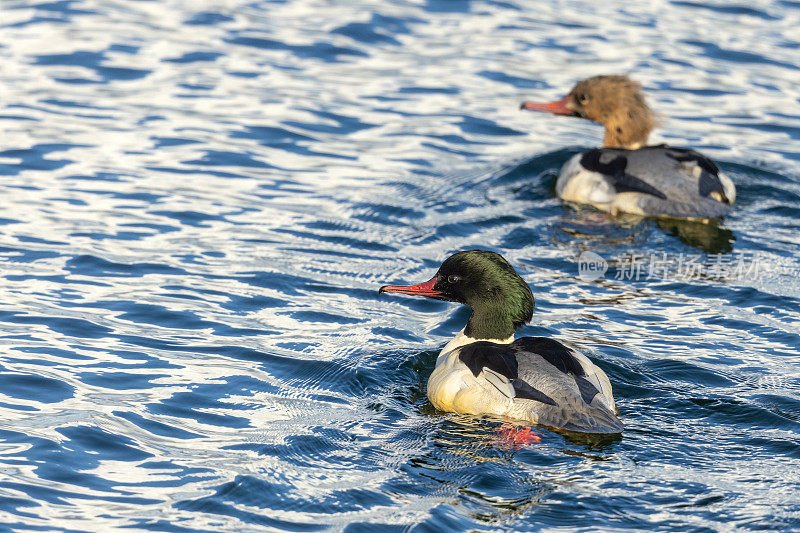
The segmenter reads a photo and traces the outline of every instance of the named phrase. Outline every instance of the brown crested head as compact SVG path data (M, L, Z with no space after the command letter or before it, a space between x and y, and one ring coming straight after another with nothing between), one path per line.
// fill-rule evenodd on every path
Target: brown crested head
M604 146L611 147L636 148L647 144L650 132L657 124L656 116L646 103L640 84L623 75L602 75L579 81L566 97L560 101L547 104L524 103L522 108L581 117L603 125L605 129Z

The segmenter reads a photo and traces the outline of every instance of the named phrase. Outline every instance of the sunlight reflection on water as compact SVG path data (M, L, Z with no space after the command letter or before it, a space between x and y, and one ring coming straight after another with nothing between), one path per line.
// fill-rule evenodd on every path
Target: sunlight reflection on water
M419 526L435 530L535 530L552 527L659 529L797 528L800 524L798 493L800 401L800 287L796 258L800 191L797 38L800 10L788 0L738 6L712 2L631 3L448 1L340 4L313 1L193 3L72 0L49 3L5 2L0 26L2 228L2 325L5 350L0 358L0 502L4 524L19 528L314 531ZM542 443L514 451L495 445L497 422L437 414L425 399L424 386L439 347L466 321L467 311L441 302L377 299L380 284L425 279L451 251L477 247L501 251L532 286L537 302L535 321L520 333L555 336L587 349L610 376L627 430L621 439L578 439L540 429ZM600 143L601 129L584 121L520 113L521 99L560 97L582 76L626 71L642 83L664 123L651 141L691 146L712 156L738 185L737 209L717 227L616 219L563 206L552 196L552 178L572 153ZM591 283L578 278L578 256L587 249L609 260L631 254L697 255L707 267L715 255L755 254L788 268L773 277L614 280L613 272Z

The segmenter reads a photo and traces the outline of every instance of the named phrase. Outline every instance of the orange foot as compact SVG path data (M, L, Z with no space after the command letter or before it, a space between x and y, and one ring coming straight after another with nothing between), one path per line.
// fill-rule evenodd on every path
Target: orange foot
M519 448L525 445L535 443L541 442L541 437L535 433L532 432L532 428L528 426L518 427L506 422L502 427L498 429L498 434L500 438L499 444Z

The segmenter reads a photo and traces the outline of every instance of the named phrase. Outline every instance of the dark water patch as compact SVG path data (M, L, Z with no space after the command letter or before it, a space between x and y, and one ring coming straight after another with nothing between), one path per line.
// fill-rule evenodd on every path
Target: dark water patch
M735 383L720 373L684 361L680 361L672 359L666 359L647 362L642 366L647 369L645 373L651 373L659 378L659 380L674 383L697 382L703 382L705 386L709 387L726 388L733 387Z
M297 311L290 313L292 317L304 322L311 322L343 324L356 324L364 321L360 319L351 318L318 311Z
M17 263L29 263L45 259L60 257L61 254L54 252L36 250L32 250L24 248L16 248L0 246L0 255L7 261Z
M404 226L408 224L412 221L422 219L425 215L422 211L401 205L393 205L382 203L362 203L353 204L350 208L352 212L351 217L356 220L360 220L366 222L394 226Z
M800 423L795 420L791 420L772 411L751 403L727 398L689 398L687 399L700 409L691 409L699 414L704 414L711 420L722 424L746 427L782 428L796 432L800 427Z
M227 414L219 414L206 411L208 409L245 409L245 407L215 399L221 391L219 385L198 386L192 392L178 393L157 403L151 403L147 405L147 412L153 415L159 415L194 420L199 423L213 427L222 427L240 429L252 427L249 418Z
M173 232L181 230L179 227L161 224L145 223L130 223L128 224L121 224L120 227L125 227L140 228L154 230L155 234L160 234ZM147 235L151 235L154 233L150 233Z
M72 5L76 3L75 0L58 0L60 1L48 2L43 2L31 5L30 7L39 11L44 11L53 12L64 16L73 15L91 15L96 13L96 11L83 9L78 9ZM13 5L10 9L14 9Z
M396 251L395 247L385 244L350 237L330 235L323 235L315 233L280 228L273 230L277 233L282 233L290 235L294 237L308 239L313 241L339 245L352 248L380 252L387 252Z
M432 13L467 13L471 11L471 0L426 0L425 5L425 10Z
M465 133L484 135L507 136L518 136L525 135L524 133L513 129L501 126L492 121L485 119L466 116L457 126Z
M456 236L461 237L465 237L472 236L484 229L490 228L523 222L523 218L513 215L494 217L487 219L474 221L440 225L437 229L436 233L439 238L447 238Z
M297 143L303 141L312 142L317 140L305 135L293 132L284 128L263 126L249 126L246 130L232 133L230 138L241 138L258 140L261 145L283 149L297 153L309 154L314 153L305 148L297 146Z
M680 0L671 0L671 4L681 7L685 7L708 10L723 14L750 16L766 20L780 20L781 17L774 16L764 11L742 5L721 5L707 4L699 2L692 2Z
M113 312L117 319L130 321L139 324L150 324L166 328L184 329L188 330L207 329L221 336L242 336L266 334L270 334L269 330L263 330L248 328L237 328L220 323L201 319L194 313L188 310L174 311L160 305L138 303L125 300L105 300L90 303L70 304L69 307L83 307L98 308Z
M98 80L91 80L84 78L55 78L56 81L68 83L107 83L113 80L128 81L137 80L145 77L150 74L152 70L120 67L110 67L101 65L107 58L105 52L95 52L82 50L64 54L48 54L35 56L34 64L48 66L80 66L94 71L102 79Z
M208 529L204 529L193 527L190 528L177 525L172 521L165 520L141 519L134 518L130 520L131 524L121 527L130 528L136 528L151 531L162 531L172 533L213 533L214 530Z
M150 381L163 378L168 374L151 374L145 375L122 372L96 372L77 374L77 376L82 382L92 386L116 390L143 389L158 387L158 385Z
M800 139L800 128L786 125L771 123L743 122L730 122L726 124L733 127L746 128L770 132L775 132L782 133L793 139Z
M277 290L286 297L295 296L300 296L302 290L307 290L310 280L306 278L280 272L268 271L261 271L257 272L243 272L240 276L236 278L238 281L251 286Z
M129 370L146 368L151 370L162 369L179 369L186 368L182 365L165 360L140 351L126 350L125 349L91 348L86 347L84 350L93 351L101 355L110 354L127 361L137 361L132 363L114 362L108 361L103 358L98 358L97 362L86 367L93 367L105 369L114 369Z
M434 135L433 137L451 144L462 145L473 145L482 144L481 142L467 139L463 136L450 134L445 134L443 135Z
M20 282L33 280L45 282L54 282L64 286L75 285L81 285L101 287L110 285L108 283L84 280L76 280L64 275L48 276L26 275L7 275L6 279L10 281L16 281ZM67 298L67 296L69 289L63 289L59 292L63 298Z
M169 438L184 439L204 438L204 435L185 430L173 425L149 419L141 415L132 412L114 411L112 414L126 420L144 430L156 435Z
M736 94L741 94L741 92L729 89L721 89L703 88L697 89L686 87L679 87L680 92L702 96L713 97L719 97L727 95Z
M505 235L499 245L504 250L522 249L528 246L549 240L547 235L544 236L540 228L524 228L516 227L509 234Z
M246 450L254 452L262 456L270 456L282 459L300 468L318 468L324 466L329 457L333 456L337 457L336 462L353 467L359 466L368 470L375 470L378 465L356 465L357 457L348 457L344 454L348 444L352 444L353 439L340 437L332 438L319 428L312 428L313 433L306 435L291 435L284 438L285 444L276 445L270 444L248 444L234 445L229 449Z
M260 73L256 72L251 72L233 71L229 71L228 74L232 76L243 78L255 78L259 77Z
M767 410L779 416L800 424L800 400L791 397L774 394L759 394L753 398L754 401ZM794 443L799 446L796 451L800 455L800 443Z
M24 517L30 520L37 518L37 515L27 512L23 512L21 508L39 507L39 504L21 498L7 497L2 497L0 500L0 510L10 514ZM43 526L33 526L28 523L19 522L15 523L8 522L5 524L9 529L6 531L14 531L16 527L19 530L29 529L33 530L46 530L50 528Z
M179 57L174 58L164 59L161 61L176 63L186 63L205 62L214 61L219 58L224 56L224 54L217 52L198 52L188 52Z
M45 487L13 482L4 482L0 481L0 486L11 490L20 492L25 494L34 501L41 501L53 505L68 505L71 500L96 500L121 504L140 505L159 505L164 503L161 500L131 496L92 495L88 495L83 492L75 492ZM98 480L97 476L86 476L86 479ZM62 481L57 479L53 481Z
M537 89L546 88L547 86L546 82L539 80L528 78L513 76L501 71L483 70L485 71L478 72L478 75L490 80L511 85L516 88L521 89Z
M371 44L386 44L399 46L400 42L390 35L386 34L384 28L377 27L372 23L359 23L354 22L341 26L331 31L332 34L344 35L362 43Z
M220 307L241 314L268 308L283 307L287 304L287 301L280 299L262 295L246 296L238 295L222 291L177 285L164 285L162 289L182 292L187 291L207 296L217 296L222 297L227 301L219 303ZM202 298L184 294L175 294L176 297L184 297L202 300Z
M184 500L174 504L177 509L235 517L242 522L278 529L282 531L303 532L320 531L328 528L326 524L290 521L273 518L264 515L242 510L235 506L240 503L240 498L247 502L251 502L252 498L250 491L243 489L242 485L248 487L254 484L258 485L263 483L249 476L238 476L235 480L217 487L215 494L194 500ZM286 494L286 490L277 492ZM265 494L274 494L271 491ZM253 507L252 503L247 507Z
M3 384L0 393L13 398L36 401L46 403L54 403L63 401L74 396L75 392L75 387L58 380L32 374L11 373L5 372L0 374L0 380Z
M450 154L465 157L475 157L479 154L477 152L455 149L443 144L430 142L425 142L423 146L439 151L446 154ZM470 144L482 144L476 142Z
M122 174L105 172L98 172L92 175L75 175L69 176L69 180L84 180L89 181L112 182L120 182L124 181L124 176Z
M375 521L371 522L353 522L347 525L343 530L346 533L368 533L377 530L384 531L388 533L399 533L407 530L407 526L403 526L379 521Z
M306 248L302 247L286 247L282 249L287 252L309 253L314 255L318 259L327 256L331 256L339 258L362 259L367 260L371 258L371 255L363 253L356 253L333 250L329 250L318 247L310 247Z
M64 437L63 446L52 440L7 432L5 436L5 441L23 443L29 446L25 454L35 461L38 476L45 480L63 485L73 485L85 487L91 487L100 492L121 494L125 496L117 496L77 493L40 486L11 482L0 482L0 486L25 493L39 501L61 504L66 502L62 498L96 499L141 504L153 504L156 500L131 496L132 492L116 490L111 483L93 474L82 473L97 468L101 461L118 460L127 462L136 461L151 456L137 449L131 439L88 426L57 427L56 431Z
M56 152L61 152L70 150L74 148L84 147L86 145L60 144L46 143L48 144L38 144L26 149L11 149L0 152L0 158L20 159L19 164L0 163L0 175L16 175L25 170L54 171L62 168L74 162L72 159L49 159L44 156Z
M202 141L188 138L174 137L159 137L155 136L151 137L155 142L153 148L158 149L163 147L167 147L180 146L191 144L197 144Z
M202 25L215 26L227 22L231 22L235 20L234 18L219 12L211 11L203 11L195 14L184 21L184 24L195 26Z
M86 338L103 338L108 336L112 329L91 322L83 319L54 316L41 316L21 315L16 313L5 311L0 311L0 321L16 324L32 324L43 325L52 331L69 337Z
M307 123L292 121L282 121L283 124L290 127L294 127L308 131L322 133L341 134L352 133L376 127L377 125L361 121L358 117L343 115L326 111L311 109L304 109L308 112L327 122L329 123ZM338 125L328 124L332 121Z
M393 36L400 34L407 34L411 33L410 25L413 24L423 23L422 19L407 17L402 18L383 15L379 13L372 13L369 22L352 22L331 30L332 34L344 35L362 43L369 44L386 44L396 46L400 46L400 42Z
M518 163L512 164L507 168L498 173L494 183L500 184L513 183L520 181L530 181L533 177L542 176L544 171L553 174L553 169L558 169L572 156L580 152L580 149L571 148L569 149L562 149L536 156L530 159L523 160Z
M444 94L451 95L458 94L459 90L453 87L434 87L412 86L400 88L398 92L401 94Z
M202 213L197 211L153 211L149 214L167 217L179 221L181 224L196 227L211 227L207 222L212 221L223 221L229 223L236 223L227 219L225 215L214 215L206 213Z
M376 336L386 336L399 341L420 342L422 339L413 333L397 329L398 328L381 327L379 328L373 328L372 331Z
M769 58L757 53L740 50L732 50L723 48L716 44L708 42L693 40L685 40L685 44L699 47L704 55L713 59L721 59L735 63L743 63L766 64L777 66L793 70L799 70L800 66Z
M198 174L221 178L251 179L251 177L246 174L239 174L231 172L209 170L201 168L202 169L192 169L168 167L146 167L147 170L155 172L161 172L170 174L185 175L191 174L192 175L198 175Z
M92 233L79 232L73 233L68 236L73 237L84 237L99 241L107 240L124 240L128 241L133 240L140 240L153 234L149 233L124 231L113 234L90 232Z
M359 50L353 48L337 46L327 42L319 41L309 45L293 45L272 39L255 37L236 36L225 40L229 44L239 45L258 48L265 50L288 51L300 59L317 59L327 62L340 62L342 57L368 57L368 54Z
M102 108L98 106L85 103L81 103L77 102L58 99L46 99L41 101L43 103L62 107L84 109L108 109L106 108Z
M773 454L790 459L795 459L800 458L800 444L796 439L792 440L777 438L747 438L746 444L749 453L753 453L753 449L758 450L760 454Z
M254 155L229 151L217 150L207 150L200 159L196 159L183 161L183 164L191 165L216 166L223 166L264 169L273 168L277 168L272 165L256 159Z
M76 352L49 346L44 347L26 346L22 346L15 349L21 352L26 353L49 355L61 358L80 360L91 360L94 358L83 355Z
M188 273L182 269L154 263L136 263L130 264L113 262L98 257L87 255L81 255L67 260L64 268L73 274L80 275L85 275L95 277L112 277L116 276L127 277L141 277L149 274L172 275L187 275Z
M138 461L153 456L150 454L139 450L132 439L127 437L113 434L91 426L74 426L61 428L55 430L70 440L67 449L82 454L91 454L92 461L116 460L123 461Z
M341 287L337 286L311 283L307 285L308 289L314 293L329 294L339 294L349 296L355 299L372 299L378 296L377 292L377 288L373 289L372 287L366 288L363 287L363 283L355 282L359 286Z

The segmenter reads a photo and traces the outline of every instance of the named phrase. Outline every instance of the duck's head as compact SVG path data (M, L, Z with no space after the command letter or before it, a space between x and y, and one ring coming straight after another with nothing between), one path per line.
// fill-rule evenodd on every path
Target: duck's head
M558 115L564 115L581 117L603 125L605 129L604 146L634 149L646 145L650 133L657 124L656 116L646 103L640 84L623 75L605 75L592 77L578 82L565 98L556 102L546 103L523 102L520 108L537 111L543 111Z
M379 289L379 293L388 292L424 296L436 299L461 303L471 308L473 313L465 329L466 334L475 339L506 339L512 335L516 329L531 320L534 307L534 298L528 285L502 256L493 252L478 250L470 250L456 253L444 261L433 278L424 283L408 286L384 286Z

